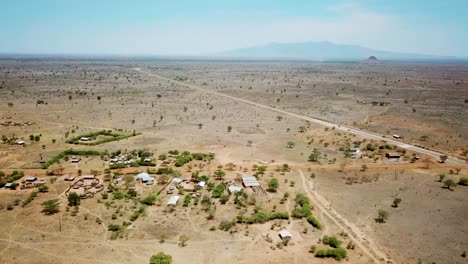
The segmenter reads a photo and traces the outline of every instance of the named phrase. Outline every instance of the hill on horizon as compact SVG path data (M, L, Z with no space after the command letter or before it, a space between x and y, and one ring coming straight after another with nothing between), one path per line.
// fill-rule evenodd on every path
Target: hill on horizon
M458 59L457 57L407 53L403 53L377 50L356 45L338 44L326 41L322 42L285 43L272 43L260 46L256 46L245 48L231 50L215 54L216 56L236 58L255 59L300 59L324 61L329 60L363 60L372 56L379 58L379 60L449 60Z

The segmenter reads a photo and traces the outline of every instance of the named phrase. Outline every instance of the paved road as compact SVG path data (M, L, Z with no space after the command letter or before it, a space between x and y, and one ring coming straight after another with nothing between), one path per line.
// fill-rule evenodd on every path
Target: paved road
M368 132L347 126L338 125L328 121L302 115L279 109L236 97L213 91L197 86L170 79L160 75L144 71L139 68L134 69L143 73L187 87L198 90L204 91L204 92L220 96L251 105L262 108L289 116L308 121L325 126L353 134L366 138L382 141L386 141L387 143L395 145L399 147L427 155L431 156L437 159L444 154L439 152L430 150L413 145L407 144L400 141L384 137ZM454 157L449 156L446 163L451 164L465 166L468 164L464 161Z

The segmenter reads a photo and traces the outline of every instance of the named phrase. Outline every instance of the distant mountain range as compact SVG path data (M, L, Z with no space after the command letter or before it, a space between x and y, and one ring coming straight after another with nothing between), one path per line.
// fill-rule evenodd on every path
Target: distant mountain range
M369 48L355 45L337 44L329 42L305 42L303 43L273 43L265 45L226 51L213 55L219 57L250 59L282 59L305 60L330 61L346 61L363 60L371 56L375 56L381 60L454 60L458 59L457 57L428 55L422 54L402 53L386 51L376 50Z

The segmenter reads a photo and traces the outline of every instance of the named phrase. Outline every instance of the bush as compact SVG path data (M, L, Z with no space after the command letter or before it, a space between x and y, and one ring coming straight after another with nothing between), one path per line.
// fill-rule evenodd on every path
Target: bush
M151 256L150 260L150 264L172 264L172 256L162 253L164 252L159 252L158 254Z
M222 220L219 226L219 229L225 231L229 231L234 225L235 227L235 222L233 221L226 220Z
M108 226L108 230L111 231L117 231L121 228L120 225L114 224L109 224Z
M25 206L34 200L35 196L36 198L38 193L36 192L32 192L24 202L23 200L22 207L24 207Z
M308 217L311 215L312 205L311 207L309 198L302 194L297 194L295 199L296 203L299 207L294 209L292 213L293 217L297 218L301 218Z
M140 201L142 202L141 203L148 205L153 205L153 204L156 200L158 195L156 194L158 193L153 193L149 195Z
M460 185L467 186L468 186L468 177L461 177L459 180L458 184Z
M279 219L289 219L289 215L288 212L273 212L269 213L262 210L261 210L249 216L239 215L237 217L237 222L240 223L250 224L259 223L264 223L272 220Z
M184 198L183 205L184 207L188 207L188 206L190 203L192 198L190 194L186 194Z
M340 242L336 237L332 236L331 237L325 236L324 236L322 240L323 244L328 245L334 248L338 248L341 244L341 240Z
M217 198L222 197L220 196L224 193L225 187L225 185L221 183L217 185L216 186L213 191L212 193L212 197Z
M323 227L320 223L314 216L311 215L306 218L309 224L310 224L314 227L320 230L320 229L324 228Z
M345 249L341 248L335 248L331 249L324 249L318 250L315 254L315 256L321 258L325 258L332 257L338 260L344 259L347 255L347 251Z

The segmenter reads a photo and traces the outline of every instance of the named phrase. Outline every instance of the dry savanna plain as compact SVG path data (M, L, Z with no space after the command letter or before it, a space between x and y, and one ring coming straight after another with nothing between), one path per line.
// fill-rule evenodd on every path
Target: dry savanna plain
M468 237L468 64L384 64L227 61L38 59L4 59L0 64L0 263L148 263L151 256L161 252L171 256L174 263L467 263ZM394 145L385 138L439 152L441 157L430 156ZM340 130L343 125L385 137L378 140ZM337 125L329 127L299 118L289 113L325 120Z

